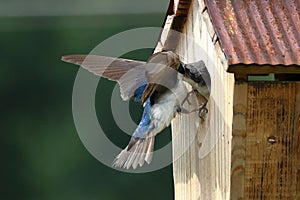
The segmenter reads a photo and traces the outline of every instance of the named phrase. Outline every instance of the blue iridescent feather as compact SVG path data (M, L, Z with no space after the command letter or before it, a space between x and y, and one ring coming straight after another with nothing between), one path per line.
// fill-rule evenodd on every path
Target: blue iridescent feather
M132 137L138 139L136 138L140 138L142 140L147 136L149 128L149 125L151 121L150 118L150 113L151 109L150 98L148 98L145 103L144 109L143 113L142 118Z
M147 85L148 84L145 84L136 89L134 93L134 97L136 101L141 101L142 96Z
M132 136L132 139L140 139L142 140L147 136L148 132L149 125L151 121L150 119L151 107L150 98L148 98L145 103L144 105L144 109L142 117L140 122L138 126ZM144 91L146 87L146 84L141 86L135 91L134 96L136 101L140 101L142 97Z

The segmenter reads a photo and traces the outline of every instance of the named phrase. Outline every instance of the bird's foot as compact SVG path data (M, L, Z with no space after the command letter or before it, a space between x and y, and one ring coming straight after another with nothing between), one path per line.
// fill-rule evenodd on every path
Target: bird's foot
M200 106L198 110L198 114L199 118L203 119L204 121L206 119L208 111L207 106L206 108L207 102L204 103Z
M181 106L187 101L190 106L191 104L191 102L189 100L190 95L197 93L199 92L197 90L193 90L189 92L188 92L186 96L183 100L181 104Z
M201 105L199 108L191 110L188 110L182 107L183 106L176 105L174 108L177 113L189 114L194 112L198 112L199 119L200 118L204 120L206 119L206 116L208 112L208 109L206 108L207 102L206 102L202 104Z
M187 114L191 114L189 113L193 112L195 111L190 111L182 107L183 106L176 105L174 108L175 112L176 112L180 114L180 113Z

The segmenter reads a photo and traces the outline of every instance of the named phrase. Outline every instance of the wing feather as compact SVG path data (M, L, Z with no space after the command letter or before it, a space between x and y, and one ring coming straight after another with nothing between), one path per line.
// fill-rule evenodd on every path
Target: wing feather
M62 57L63 61L74 64L79 65L85 69L98 76L104 77L110 80L116 81L120 85L121 95L124 100L127 100L134 95L134 90L147 83L145 75L145 67L137 67L142 66L146 63L142 61L138 61L127 59L110 57L94 55L67 55Z
M163 52L159 52L152 55L149 59L147 63L147 69L145 74L148 84L143 94L141 102L145 102L147 98L151 97L154 93L156 91L159 93L163 93L163 92L166 88L170 89L171 88L176 84L177 76L178 73L177 70L179 66L180 62L179 56L176 54L170 51L167 51Z

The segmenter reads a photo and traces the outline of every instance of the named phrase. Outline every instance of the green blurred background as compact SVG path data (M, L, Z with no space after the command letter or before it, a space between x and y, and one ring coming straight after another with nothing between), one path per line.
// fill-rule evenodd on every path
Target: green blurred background
M128 1L106 0L84 0L65 1L35 0L21 1L14 0L8 1L0 0L0 59L1 131L0 147L1 157L1 199L53 199L58 200L75 199L87 199L91 200L102 199L112 200L127 199L173 199L172 166L157 171L143 174L130 174L117 171L102 164L89 154L78 137L72 117L72 90L78 67L60 61L60 56L68 54L86 54L102 41L115 34L132 28L152 26L161 27L168 4L168 0L142 1L134 0ZM130 137L115 126L109 107L111 91L115 85L109 81L101 80L101 86L96 93L96 104L99 120L104 129L109 130L109 138L121 147L125 147ZM146 49L128 53L123 57L146 60L151 53L153 49ZM170 140L169 129L157 139L157 147L164 145ZM137 122L142 112L141 106L135 103L131 103L130 110L139 110L139 113L131 112L133 119Z

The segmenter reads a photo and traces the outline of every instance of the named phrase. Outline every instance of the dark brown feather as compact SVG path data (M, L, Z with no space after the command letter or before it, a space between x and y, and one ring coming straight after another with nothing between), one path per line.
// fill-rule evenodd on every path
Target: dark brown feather
M167 89L175 85L177 78L177 72L180 62L178 55L170 51L154 53L148 60L147 64L145 66L145 62L132 60L127 59L93 55L69 55L61 57L63 61L79 65L96 75L118 82L121 90L121 95L124 100L128 100L133 94L136 89L143 84L148 83L142 97L142 103L144 103L147 98L154 96L158 99L158 95Z
M127 100L131 98L134 94L135 90L139 87L147 83L145 75L145 68L144 66L145 62L126 59L120 58L116 58L103 56L91 55L69 55L61 57L63 61L71 63L82 66L85 69L98 76L104 77L114 81L118 82L119 86L120 86L121 96L123 100Z
M122 76L130 70L140 65L146 64L144 63L146 62L126 59L102 56L92 55L68 55L62 57L62 60L66 62L71 63L82 66L84 68L96 75L104 77L114 81L118 81Z
M148 65L146 66L156 68L151 70L151 73L147 73L149 71L146 71L146 77L148 82L148 84L143 94L141 102L143 103L157 91L157 94L161 93L168 88L171 88L176 84L177 80L177 71L180 64L180 60L178 55L170 51L165 51L163 52L159 52L155 54L153 54L148 60L147 64ZM159 98L158 97L156 94L156 98Z

